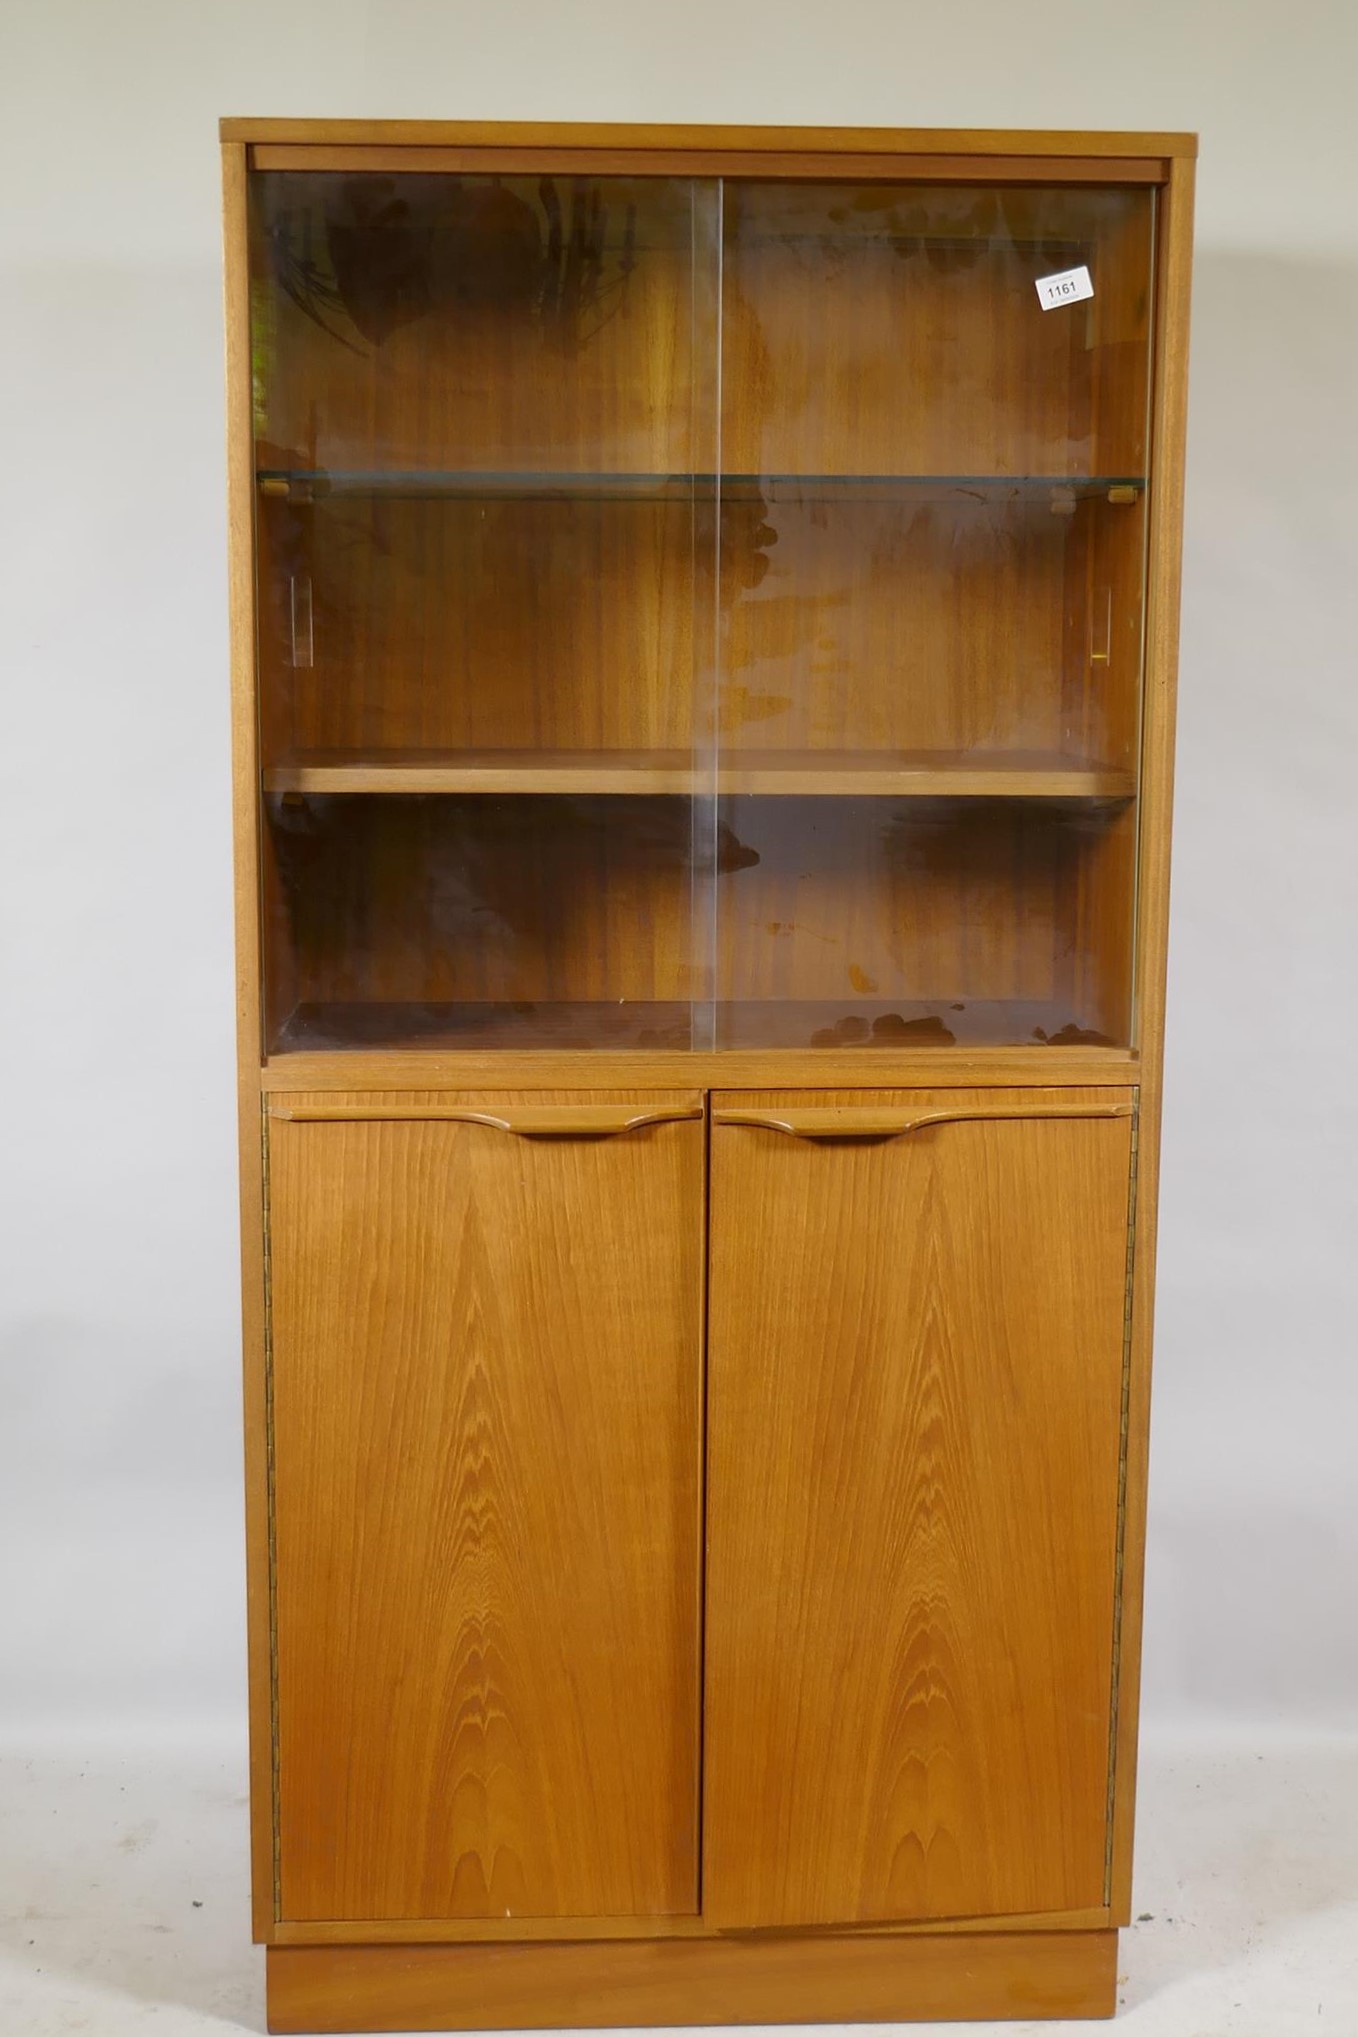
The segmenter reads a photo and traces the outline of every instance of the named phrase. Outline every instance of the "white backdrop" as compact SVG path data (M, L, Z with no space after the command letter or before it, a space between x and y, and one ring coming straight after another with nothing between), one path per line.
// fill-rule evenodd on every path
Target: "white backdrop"
M1358 1189L1358 1117L1350 1036L1358 1006L1358 812L1350 795L1358 752L1358 203L1358 10L1347 0L784 0L782 7L547 0L232 0L10 0L0 24L0 773L4 1071L0 1417L0 1730L7 1735L237 1715L243 1702L217 119L219 113L1199 129L1202 135L1147 1655L1147 1704L1154 1719L1262 1717L1306 1727L1358 1718Z

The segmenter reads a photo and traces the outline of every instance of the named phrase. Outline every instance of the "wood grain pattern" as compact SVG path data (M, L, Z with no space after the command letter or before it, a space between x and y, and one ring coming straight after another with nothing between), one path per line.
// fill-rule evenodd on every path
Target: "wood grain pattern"
M600 1006L601 1044L609 1043L608 1016L630 1005L678 1005L651 1027L671 1025L706 988L694 931L694 811L685 799L631 795L551 795L523 802L477 796L360 797L289 804L287 795L270 795L268 832L282 872L297 1005L408 1007L404 1031L395 1008L396 1042L421 1036L421 1006L482 1006L492 1028L482 1044L514 1044L516 1007L578 1004L581 1024L556 1033L558 1045L588 1044L594 1033L584 1007ZM275 996L269 1009L271 1045L298 1034L286 1029L294 1006ZM366 1043L392 1043L380 1029ZM362 1031L339 1036L363 1045Z
M490 470L668 474L712 470L714 448L693 390L716 343L711 309L708 197L689 179L606 177L555 192L566 249L552 255L553 213L540 178L403 180L397 221L385 237L373 228L374 209L391 204L385 191L331 174L256 176L260 231L255 273L261 296L259 448L263 467L316 470ZM333 266L337 250L351 250L343 279L323 268L324 288L335 296L318 322L278 280L280 244ZM437 254L415 280L390 270L427 240ZM576 231L597 240L597 266L573 260ZM470 535L453 521L439 541L465 547Z
M336 495L312 504L263 503L273 537L262 654L267 683L281 698L279 749L363 750L640 750L690 747L695 737L694 704L701 691L693 660L697 603L694 510L680 500L395 499ZM299 573L311 589L313 652L308 665L292 666L289 588ZM687 427L688 394L681 384L671 392Z
M726 764L744 764L762 750L893 750L1109 758L1126 769L1133 763L1102 669L1091 698L1090 553L1107 525L1139 561L1144 507L1082 498L1056 514L1044 491L982 483L905 487L829 500L791 484L766 484L760 498L723 506L720 734ZM1139 591L1127 597L1139 647Z
M1159 1155L1162 1106L1171 816L1173 791L1193 225L1194 169L1190 162L1176 164L1160 219L1153 436L1154 485L1150 514L1142 821L1137 908L1137 1037L1144 1055L1138 1146L1138 1193L1129 1379L1112 1832L1108 1897L1115 1921L1130 1922L1143 1599Z
M1141 192L907 186L854 193L841 182L819 186L735 182L725 189L723 245L723 464L739 472L783 474L849 472L963 476L1136 474L1140 468L1107 463L1092 402L1096 350L1086 318L1042 311L1033 284L1051 269L1085 260L1102 272L1101 252L1139 211L1150 215L1151 196ZM1142 242L1142 341L1145 347L1148 247ZM1127 443L1109 440L1106 455L1126 460ZM916 387L930 391L926 403L905 398Z
M1124 1044L1128 1037L1134 822L1119 801L974 795L960 801L922 790L904 795L724 795L713 824L682 795L547 792L524 801L481 795L269 796L266 836L279 873L291 965L270 995L269 1047L536 1046L701 1045L692 1007L717 997L717 1046L822 1046L822 1032L855 1013L912 1020L928 1012L959 1041L1015 1045L1039 1035L1071 1044ZM714 912L717 976L711 983L704 929Z
M1134 763L1145 517L1139 490L1130 502L1014 485L1006 492L994 476L1138 473L1144 462L1152 204L1148 193L859 191L851 231L842 184L812 191L754 184L727 193L724 250L723 461L772 473L760 500L723 506L720 730L728 753L789 744L1048 750ZM1058 262L1091 261L1101 280L1097 320L1048 318L1031 295L1032 278ZM827 495L821 482L794 478L821 468L993 478ZM901 389L928 388L929 403L902 402Z
M282 1917L292 1919L689 1914L697 1909L698 1560L702 1362L703 1127L675 1121L604 1139L526 1141L476 1123L271 1123L275 1487ZM598 1095L464 1098L472 1107L600 1103ZM643 1108L695 1106L691 1093L606 1099Z
M268 1955L269 2028L281 2032L629 2026L1110 2016L1115 2004L1117 1933L1105 1930L968 1936L772 1938L529 1946L272 1948Z
M1067 961L1076 948L1079 898L1095 887L1111 926L1121 925L1129 946L1131 901L1126 891L1097 888L1097 875L1126 876L1120 865L1087 867L1122 808L1109 803L863 797L838 800L723 798L719 813L734 849L717 887L717 998L750 1023L718 1027L717 1044L735 1046L824 1044L818 1035L843 1014L932 1014L942 1036L998 1045L1063 1035L1073 1044L1123 1044L1130 1019L1114 958L1107 982L1092 969L1077 980ZM827 1007L798 1034L773 1028L778 1004ZM762 1002L770 1015L770 1030L754 1030Z
M260 1080L262 1050L260 869L258 831L258 770L255 671L254 528L253 452L249 403L250 377L249 287L246 224L247 182L245 148L236 141L222 147L227 440L236 1018L249 1669L252 1916L255 1939L267 1936L275 1913L268 1446L263 1150Z
M719 1122L712 1132L704 1914L720 1927L1051 1909L1098 1903L1103 1898L1130 1144L1130 1120L1009 1119L944 1124L885 1142L824 1145ZM910 1096L861 1091L815 1096L770 1092L714 1098L719 1109L788 1110L802 1104L964 1109L996 1102L1107 1105L1108 1093Z
M224 123L255 1913L278 2027L340 2027L1104 2012L1130 1902L1194 139L1183 136L246 121ZM758 1419L730 1426L713 1391L712 1662L707 1904L697 1893L703 1127L680 1121L558 1143L459 1121L464 1110L523 1126L567 1108L601 1132L712 1087L760 1110L952 1119L864 1146L719 1123L715 1183L739 1218L712 1228L715 1346ZM389 277L316 321L276 279L278 200L300 196L324 267L330 193L362 179L399 212L464 207L426 303ZM518 227L532 210L545 249L542 179L595 186L607 211L599 330L527 316ZM1025 1122L1033 1097L1120 1114L1140 1079L1137 1243L1125 1402L1125 1534L1110 1555L1107 1294L1128 1120ZM278 1411L283 1922L275 1898L262 1091L271 1102L282 1365ZM1073 315L1031 316L1033 273L1090 258L1096 298Z
M1118 406L1099 402L1102 351L1126 357L1132 381L1145 354L1149 193L917 187L856 192L846 231L842 185L730 187L720 252L716 193L695 182L603 177L568 202L599 207L600 300L550 344L515 265L543 246L551 209L531 181L409 179L399 207L482 280L458 284L437 264L372 345L370 308L337 252L368 229L356 185L301 175L260 179L261 451L338 492L264 502L262 659L268 784L269 1043L277 1050L325 1045L803 1044L865 1016L840 1002L880 990L895 1021L966 1007L965 1038L1011 1043L1022 1031L1116 1042L1128 1036L1133 820L1004 811L996 800L1129 799L1135 788L1127 691L1135 686L1143 507L1090 496L1053 503L1021 477L1086 480L1104 453L1142 451ZM1098 323L1040 312L1030 282L1054 260L1106 250L1120 274ZM306 245L328 245L353 333L306 314L274 272L283 236L306 229ZM553 480L545 495L346 493L351 462L361 477L440 468ZM1017 476L1005 500L991 484L882 496L825 480L881 470ZM748 471L712 529L709 504L671 484L715 459L720 269L722 464ZM858 806L888 796L987 801L985 813L887 816ZM713 793L732 800L711 843L681 803ZM1117 680L1095 672L1116 591ZM755 804L773 796L844 802L818 816ZM555 483L594 472L609 490L571 499ZM618 476L669 480L659 494L617 492ZM546 802L529 816L496 799L529 790ZM710 625L719 610L721 688L714 699ZM928 405L894 400L901 384L935 391ZM389 799L363 811L345 796L361 789Z

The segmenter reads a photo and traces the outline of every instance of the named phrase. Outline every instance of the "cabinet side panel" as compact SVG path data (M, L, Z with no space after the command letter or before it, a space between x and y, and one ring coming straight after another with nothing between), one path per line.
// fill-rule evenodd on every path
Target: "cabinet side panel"
M697 1911L698 1576L704 1127L696 1116L608 1136L521 1137L488 1124L415 1119L270 1120L282 1915L292 1921L673 1915ZM490 1113L526 1100L495 1094L472 1101ZM668 1101L596 1096L567 1103Z
M248 1604L253 1922L256 1938L268 1938L275 1918L266 1325L261 1097L260 960L253 456L245 145L228 142L222 148L223 181L230 638L231 656L236 973Z
M713 1136L704 1915L717 1926L824 1924L1076 1908L1101 1902L1105 1876L1109 1727L1131 1118L1067 1115L1110 1106L1110 1092L952 1092L935 1097L874 1092L716 1098ZM850 1131L826 1139L722 1120L724 1107L786 1113L844 1103ZM936 1106L953 1117L896 1137L852 1136L852 1113Z
M1138 1040L1142 1063L1124 1536L1109 1900L1116 1923L1130 1922L1141 1646L1159 1156L1162 1096L1171 822L1177 685L1194 185L1194 162L1177 160L1161 200L1152 443L1152 471L1137 943Z

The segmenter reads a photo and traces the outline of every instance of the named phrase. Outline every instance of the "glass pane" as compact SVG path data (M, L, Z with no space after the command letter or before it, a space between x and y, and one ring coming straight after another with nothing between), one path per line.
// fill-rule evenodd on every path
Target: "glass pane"
M1125 1041L1130 1021L1154 198L1148 191L740 183L724 189L719 611L720 621L717 1040L732 1045ZM1045 275L1086 267L1093 296L1045 311L1035 286Z
M716 185L677 180L265 173L253 177L253 302L268 1025L273 1049L375 1045L682 1045L711 1038L713 526L719 215Z

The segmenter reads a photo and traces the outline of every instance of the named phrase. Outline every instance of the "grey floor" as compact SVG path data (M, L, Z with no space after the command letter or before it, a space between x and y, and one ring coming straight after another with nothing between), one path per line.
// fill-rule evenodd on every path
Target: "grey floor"
M0 2034L9 2037L63 2037L72 2032L202 2037L211 2032L263 2030L262 1956L247 1943L244 1757L233 1736L104 1739L75 1753L50 1734L45 1745L0 1753ZM1152 1736L1144 1752L1139 1821L1137 1924L1122 1939L1121 2029L1139 2037L1358 2037L1358 1735L1301 1740L1240 1733L1230 1737ZM1007 2033L1089 2029L1089 2024L969 2026Z

